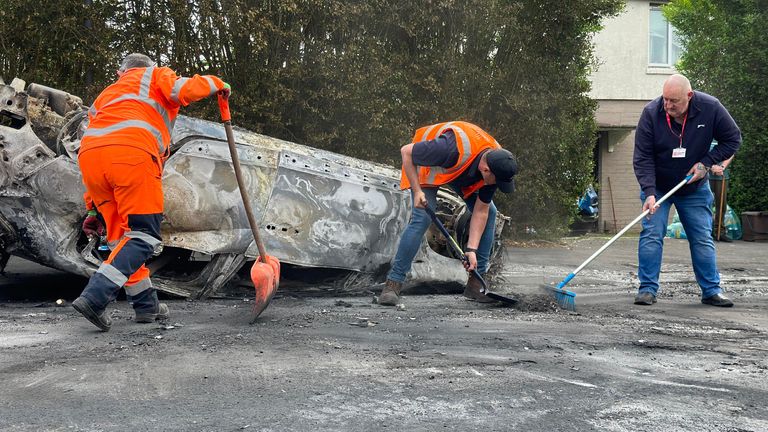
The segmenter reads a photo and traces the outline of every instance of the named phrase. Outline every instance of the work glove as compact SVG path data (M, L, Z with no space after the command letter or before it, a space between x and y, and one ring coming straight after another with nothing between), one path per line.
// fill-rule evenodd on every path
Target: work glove
M223 89L218 92L224 99L228 99L230 97L231 93L231 86L227 83L225 81Z
M89 210L85 219L82 224L82 230L88 238L96 236L101 237L106 233L106 229L102 221L98 218L96 210Z

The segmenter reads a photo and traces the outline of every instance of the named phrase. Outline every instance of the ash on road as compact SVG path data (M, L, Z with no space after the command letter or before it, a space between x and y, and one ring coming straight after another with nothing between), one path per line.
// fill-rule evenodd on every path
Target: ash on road
M488 307L464 300L460 295L405 295L404 311L371 304L371 296L311 297L283 291L254 325L248 325L250 303L242 300L168 301L173 317L164 324L141 325L131 322L132 312L124 300L112 306L113 330L102 334L70 307L57 307L54 302L60 296L72 300L84 282L16 259L0 284L0 430L6 431L231 431L388 431L510 431L768 431L768 283L767 244L737 242L718 245L723 285L737 306L728 310L700 305L685 240L667 240L659 303L649 308L632 305L636 286L636 239L622 239L568 285L577 293L577 314L558 310L540 296L537 284L560 280L606 240L582 237L551 248L510 248L496 283L498 291L515 293L526 300L519 308ZM36 297L34 302L17 300L26 289Z

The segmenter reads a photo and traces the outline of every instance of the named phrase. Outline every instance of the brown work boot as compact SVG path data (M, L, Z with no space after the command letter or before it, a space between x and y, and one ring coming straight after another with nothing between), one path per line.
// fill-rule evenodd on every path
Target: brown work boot
M482 303L491 303L497 301L493 299L481 293L482 287L483 286L480 280L476 278L472 275L470 275L467 282L463 295L468 298L476 301Z
M399 295L403 285L402 283L387 279L385 286L380 295L378 300L378 304L382 305L391 306L396 306L399 302Z

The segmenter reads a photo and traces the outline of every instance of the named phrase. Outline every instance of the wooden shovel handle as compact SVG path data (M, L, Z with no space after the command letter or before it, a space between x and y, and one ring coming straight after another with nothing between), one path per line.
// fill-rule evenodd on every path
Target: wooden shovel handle
M246 188L244 182L238 154L236 149L229 108L228 100L219 95L218 101L225 130L230 153L236 178L249 224L262 261L266 263L268 259L265 249L261 240Z

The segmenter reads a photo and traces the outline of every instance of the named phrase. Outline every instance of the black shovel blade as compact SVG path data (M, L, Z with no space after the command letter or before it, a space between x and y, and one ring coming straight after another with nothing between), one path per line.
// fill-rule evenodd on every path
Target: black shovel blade
M477 279L481 282L482 286L481 293L490 298L494 300L499 301L508 305L515 305L518 301L511 297L507 297L497 293L492 292L488 290L488 286L486 282L482 277L477 270L472 270L470 273Z
M518 300L512 297L508 297L495 293L487 291L486 290L485 295L490 298L501 302L508 305L514 305L518 303Z
M430 216L434 223L445 237L450 247L461 257L461 261L467 263L468 259L457 243L439 219L433 209L428 206L424 209ZM483 287L481 292L488 297L494 300L510 305L515 305L518 301L512 297L508 297L495 293L489 292L487 284L477 270L471 270L472 275L480 281Z

